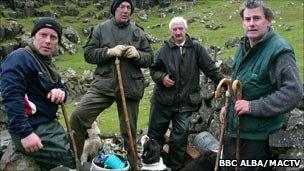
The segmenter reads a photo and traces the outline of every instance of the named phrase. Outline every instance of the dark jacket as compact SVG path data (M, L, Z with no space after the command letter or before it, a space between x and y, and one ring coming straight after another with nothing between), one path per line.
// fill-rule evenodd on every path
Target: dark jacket
M52 121L57 118L56 113L58 109L58 105L47 99L47 94L54 88L60 88L65 91L66 90L60 79L60 77L56 83L52 83L42 71L41 66L32 54L28 51L24 49L19 49L11 53L10 53L1 65L2 72L1 73L1 90L3 99L2 103L4 104L8 117L8 129L10 133L17 134L23 138L30 134L40 124Z
M153 63L151 67L151 74L152 78L156 84L154 88L153 94L152 101L170 110L177 111L182 113L185 112L194 111L198 110L201 104L202 99L200 93L200 69L207 76L213 80L217 84L223 77L206 51L200 44L199 42L190 39L190 38L187 34L185 43L181 50L179 46L174 43L172 39L166 41L159 51L156 55ZM175 85L169 88L165 87L162 82L163 78L167 75L171 75L169 76L175 81Z
M274 65L287 55L290 61L295 61L294 52L291 46L282 38L270 30L268 34L259 42L250 49L248 45L248 38L246 37L242 38L240 45L236 53L232 76L233 79L237 79L241 81L243 86L243 98L246 100L251 101L251 114L240 117L240 134L241 138L250 139L267 139L270 134L281 128L283 124L284 114L296 107L301 98L302 91L299 76L297 72L295 63L286 62L286 64ZM228 132L230 136L235 136L236 124L236 120L234 108L234 104L232 102L228 115L229 121ZM272 68L278 70L272 74L271 73ZM267 105L267 109L263 107Z
M131 22L126 25L119 25L114 19L110 19L96 26L92 30L88 41L84 47L84 54L85 60L89 63L97 65L94 76L94 79L91 85L93 90L108 96L120 99L116 67L114 62L116 58L108 58L106 55L107 49L114 47L117 45L121 45L125 44L135 46L140 55L140 59L135 61L134 59L120 58L120 62L122 77L124 85L125 95L127 99L133 99L137 100L142 98L144 91L144 85L145 79L140 68L146 68L151 65L153 53L149 43L145 36L145 32Z

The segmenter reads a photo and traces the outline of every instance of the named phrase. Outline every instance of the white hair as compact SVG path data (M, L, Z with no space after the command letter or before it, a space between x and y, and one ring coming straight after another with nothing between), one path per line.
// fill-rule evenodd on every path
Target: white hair
M171 30L172 29L172 25L175 24L183 24L186 29L187 29L187 21L182 17L175 17L173 18L172 18L169 24L169 29Z

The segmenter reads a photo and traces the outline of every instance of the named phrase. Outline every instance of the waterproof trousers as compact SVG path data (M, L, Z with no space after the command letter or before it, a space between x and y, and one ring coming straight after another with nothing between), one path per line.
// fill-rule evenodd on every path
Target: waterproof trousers
M42 171L51 169L61 165L71 168L75 168L74 161L72 157L72 153L68 139L63 128L57 120L39 125L34 131L40 138L43 144L43 148L36 152L31 152L29 153L25 151L21 143L21 137L15 134L11 134L12 140L17 150L22 152L33 157L36 162L40 167Z
M131 160L130 153L128 146L128 137L124 119L123 114L122 100L100 94L94 91L88 91L82 98L80 103L73 112L71 116L70 121L71 128L75 133L74 138L76 143L77 151L79 160L83 150L85 140L87 136L87 129L91 128L92 123L96 120L100 113L109 107L116 101L117 106L119 119L120 123L120 131L122 136L124 140L124 145L128 152L128 158L131 164L130 158ZM136 138L137 122L139 107L139 100L132 101L126 100L128 110L132 136L134 140L132 141L136 143ZM134 149L136 149L135 144L134 145Z
M255 160L255 161L259 160L263 160L272 159L269 157L271 157L268 144L268 139L266 140L256 140L240 139L240 156L241 162L246 160L251 161ZM226 137L224 143L223 155L223 159L235 160L236 158L236 154L235 156L236 150L236 138L228 137ZM267 171L272 170L271 168L267 167L240 167L240 171ZM234 171L236 167L224 167L220 170L227 171Z
M184 113L174 112L164 108L157 104L152 102L150 112L150 118L148 132L148 136L153 139L157 140L161 147L163 147L165 140L164 136L166 132L169 127L170 121L172 121L172 130L170 135L169 148L169 153L165 164L173 170L177 170L183 167L185 160L185 155L187 144L189 129L191 114L193 113L189 112Z

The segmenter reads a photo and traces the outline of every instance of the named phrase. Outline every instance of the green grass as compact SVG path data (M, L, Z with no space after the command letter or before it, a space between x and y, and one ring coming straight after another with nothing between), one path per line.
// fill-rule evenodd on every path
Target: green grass
M170 33L168 28L168 24L171 18L178 15L183 17L188 20L193 17L206 18L225 27L214 30L209 30L205 28L205 25L199 22L194 22L189 25L188 32L190 36L202 39L202 44L205 46L216 45L223 48L226 41L232 37L243 37L243 31L240 18L238 12L241 3L230 3L226 0L205 0L203 1L198 1L198 4L194 6L187 6L187 10L179 14L170 14L163 18L158 18L157 16L159 7L154 7L148 15L148 22L144 22L139 20L136 12L132 16L132 20L135 21L145 29L149 33L159 38L161 40L157 43L152 45L152 49L156 52L164 41L170 37ZM299 68L302 81L304 81L303 33L303 15L304 17L303 11L302 0L293 0L295 6L287 4L291 1L280 1L266 0L265 2L275 12L275 21L274 25L275 31L291 43L295 50L298 68ZM81 38L81 43L77 47L78 52L74 55L66 54L58 58L56 64L60 69L73 68L78 74L82 74L84 69L89 69L93 70L95 66L86 63L83 58L83 53L82 46L86 43L86 38L82 33L82 28L94 25L97 23L102 22L92 18L89 18L89 23L82 23L82 19L79 17L90 11L94 11L97 15L100 11L96 10L93 3L85 8L80 8L80 15L77 17L64 16L59 19L63 26L63 27L72 26L77 30ZM98 118L98 120L102 133L109 134L119 131L118 115L116 109L116 104L114 104L102 113ZM145 95L140 104L140 109L138 123L138 128L146 128L148 122L150 106L151 86L146 89ZM228 49L224 48L219 58L224 58L233 57L235 50L235 48ZM29 31L33 24L33 17L25 20L19 19L17 20ZM294 26L291 31L284 31L278 26L284 23ZM73 104L67 104L67 110L69 114L73 111ZM148 27L161 23L163 27L156 29L152 29ZM185 0L175 2L172 6L180 6L181 3L185 3ZM6 20L0 17L0 23L2 24L6 22ZM106 7L102 10L107 11L109 7ZM228 19L231 14L232 18L233 19L229 20ZM44 7L44 9L51 9L48 7Z

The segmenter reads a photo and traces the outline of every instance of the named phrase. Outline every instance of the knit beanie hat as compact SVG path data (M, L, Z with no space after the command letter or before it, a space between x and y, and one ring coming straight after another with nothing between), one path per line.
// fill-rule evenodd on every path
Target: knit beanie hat
M58 36L59 42L61 42L62 28L61 26L54 18L50 17L44 17L40 19L36 21L36 22L31 33L31 36L34 36L40 29L45 28L50 28L57 32Z
M132 2L132 0L112 0L111 9L110 8L111 12L111 13L114 17L115 16L115 12L116 10L122 2L126 2L130 3L131 7L131 14L132 14L134 10L134 6Z

